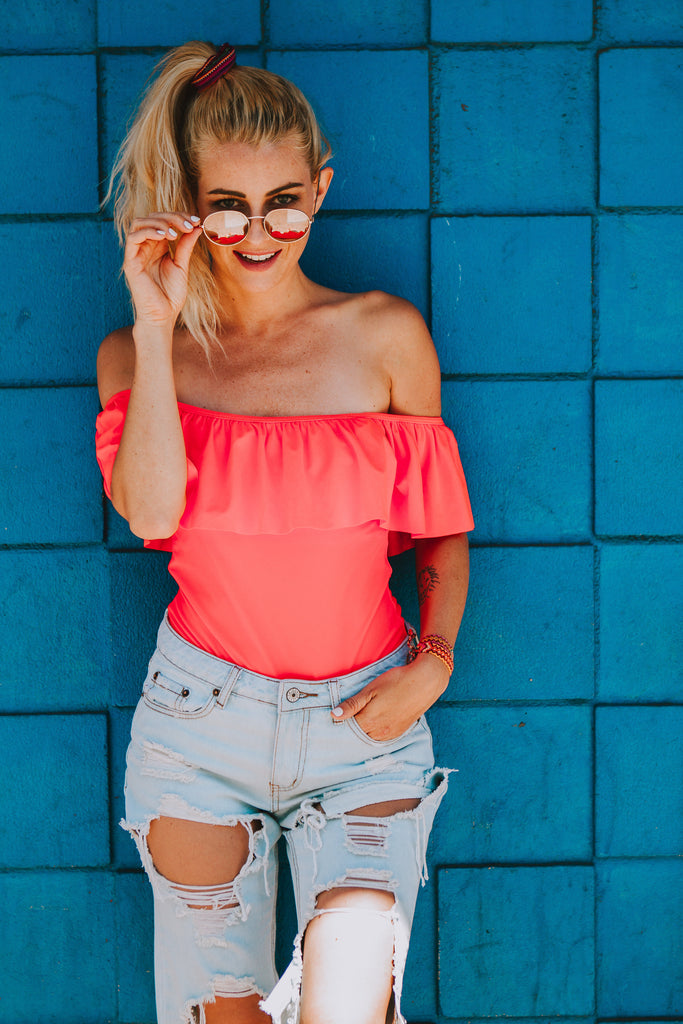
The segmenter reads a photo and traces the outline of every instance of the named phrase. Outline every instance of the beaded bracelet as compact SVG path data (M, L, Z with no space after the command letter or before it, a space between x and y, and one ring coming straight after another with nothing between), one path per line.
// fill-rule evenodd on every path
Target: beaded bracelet
M433 655L443 662L452 674L454 666L453 648L444 637L436 634L430 634L420 639L416 649L416 654L425 652Z

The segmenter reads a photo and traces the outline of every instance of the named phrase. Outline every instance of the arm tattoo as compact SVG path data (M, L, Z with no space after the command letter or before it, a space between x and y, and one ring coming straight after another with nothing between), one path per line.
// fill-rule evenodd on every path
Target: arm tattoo
M423 605L429 594L435 590L440 581L439 575L436 569L433 565L427 565L420 570L417 578L418 602L420 607Z

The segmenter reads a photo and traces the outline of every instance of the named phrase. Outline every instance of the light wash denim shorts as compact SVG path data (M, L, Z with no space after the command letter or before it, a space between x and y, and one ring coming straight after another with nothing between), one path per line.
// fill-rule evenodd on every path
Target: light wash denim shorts
M354 719L334 724L330 710L384 671L407 663L408 639L389 655L357 672L321 681L268 678L208 654L181 638L164 619L134 717L127 758L125 827L132 833L153 886L155 910L155 974L158 1024L202 1024L205 1004L220 997L260 994L263 1007L278 1024L298 1022L302 961L302 935L315 915L318 894L340 885L388 890L396 901L388 914L394 927L394 1000L396 1020L400 1021L401 983L417 892L426 879L426 846L435 813L446 790L448 770L434 767L431 734L423 717L398 738L383 743L367 736ZM214 886L189 886L169 881L154 868L147 844L150 822L161 815L214 824L244 826L249 836L249 856L234 881ZM277 882L276 841L284 833L296 899L298 930L291 964L279 980L274 966L275 902ZM381 801L419 798L417 808L384 818L349 815L350 811Z

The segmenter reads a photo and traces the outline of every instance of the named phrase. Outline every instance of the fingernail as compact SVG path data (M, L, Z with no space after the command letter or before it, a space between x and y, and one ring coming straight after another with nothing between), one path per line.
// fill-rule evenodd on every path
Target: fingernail
M338 718L342 716L343 714L343 710L341 707L337 707L332 709L332 715Z
M188 230L192 230L193 228L193 226L188 220L184 221L184 225Z
M200 223L201 218L197 216L193 215L190 218L192 222L196 224Z
M165 238L166 232L160 229L156 229L156 233L160 236Z
M177 233L173 228L169 228L168 230L168 234L171 238L175 238L177 237Z

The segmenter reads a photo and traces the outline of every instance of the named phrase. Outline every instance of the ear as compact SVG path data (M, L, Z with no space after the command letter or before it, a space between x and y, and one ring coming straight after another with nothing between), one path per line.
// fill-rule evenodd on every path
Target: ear
M330 186L334 172L333 168L326 166L320 170L318 178L318 190L316 204L316 213L320 208Z

